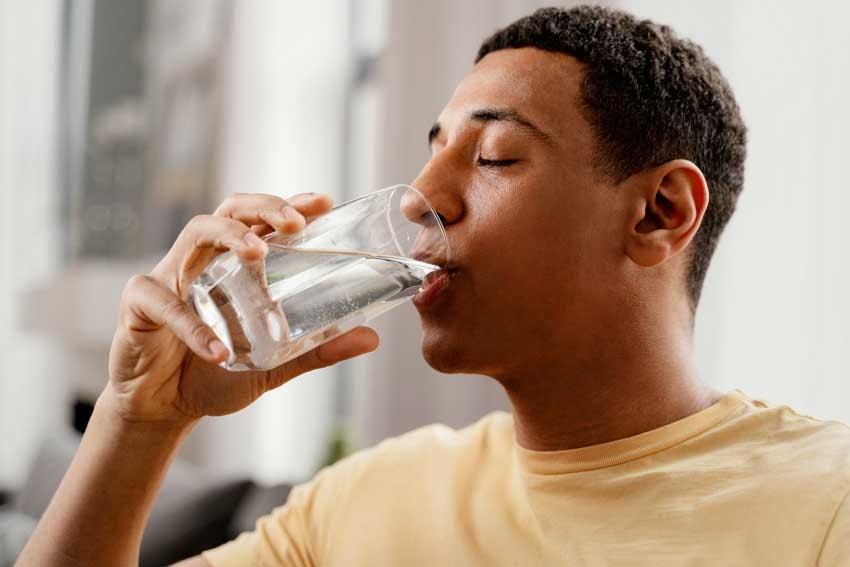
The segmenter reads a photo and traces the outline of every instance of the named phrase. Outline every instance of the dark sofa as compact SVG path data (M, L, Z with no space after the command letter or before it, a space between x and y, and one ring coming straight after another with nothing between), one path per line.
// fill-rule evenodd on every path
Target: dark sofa
M158 567L170 564L230 540L243 531L252 529L255 519L285 502L290 489L290 485L260 486L247 479L224 479L213 477L196 467L178 460L171 467L155 504L142 542L140 563L142 567ZM6 502L0 505L0 567L11 566L48 504L70 463L79 442L79 436L70 432L46 441L32 462L24 484L17 493L6 496Z

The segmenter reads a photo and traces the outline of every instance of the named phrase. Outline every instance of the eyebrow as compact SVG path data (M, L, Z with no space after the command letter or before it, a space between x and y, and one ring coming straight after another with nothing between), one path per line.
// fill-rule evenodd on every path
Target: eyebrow
M510 108L485 108L473 112L468 116L468 120L480 123L499 122L505 122L513 124L533 137L550 144L552 143L552 138L545 132L515 110ZM439 122L435 122L428 134L429 147L438 136L442 128Z

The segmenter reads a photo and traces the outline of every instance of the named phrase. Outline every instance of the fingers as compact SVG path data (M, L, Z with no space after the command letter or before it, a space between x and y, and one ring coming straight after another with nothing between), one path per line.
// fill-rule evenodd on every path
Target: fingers
M183 298L187 297L189 283L198 277L215 255L227 250L233 250L242 260L253 261L262 259L267 251L267 245L244 224L236 220L209 215L200 215L192 219L181 232L171 249L153 271L151 275L168 285Z
M226 347L217 337L211 328L204 324L191 308L172 291L149 276L137 275L130 279L125 288L122 300L122 317L124 325L135 331L153 331L166 326L193 352L208 362L217 363L224 361L228 355Z
M373 351L379 346L379 337L372 328L362 327L357 327L271 371L269 389L276 387L297 376L316 369L332 365L347 359Z
M254 234L250 230L248 226L236 220L209 215L199 215L191 220L184 229L175 243L175 247L179 244L188 250L195 249L212 249L218 252L231 250L241 258L247 260L255 260L263 257L267 249L266 244Z
M255 232L261 234L269 231L264 227L269 227L283 234L290 234L303 229L307 222L307 218L325 213L333 206L330 196L308 193L295 195L286 200L273 195L259 194L236 194L229 197L215 210L215 215L234 219L253 227Z
M307 222L306 218L327 212L333 205L329 196L305 193L294 196L288 201L272 195L256 194L236 194L226 199L213 215L201 215L192 219L183 230L169 252L152 273L155 278L163 282L184 299L188 296L188 287L201 273L214 256L226 250L232 250L244 261L262 260L267 251L267 245L258 237L272 229L285 233L292 233L301 230Z
M311 217L327 213L333 206L333 200L329 195L314 193L302 193L291 196L287 199L290 204L306 217Z

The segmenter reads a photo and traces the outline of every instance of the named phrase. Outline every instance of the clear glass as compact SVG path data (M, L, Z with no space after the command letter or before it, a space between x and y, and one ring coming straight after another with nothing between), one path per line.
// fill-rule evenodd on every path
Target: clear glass
M449 263L449 245L439 216L421 193L411 186L397 185L351 200L310 221L302 232L286 236L274 233L264 237L270 249L264 261L242 262L231 252L216 258L193 284L190 299L200 317L212 328L231 353L222 366L230 370L271 369L308 351L408 300L418 291L426 275Z

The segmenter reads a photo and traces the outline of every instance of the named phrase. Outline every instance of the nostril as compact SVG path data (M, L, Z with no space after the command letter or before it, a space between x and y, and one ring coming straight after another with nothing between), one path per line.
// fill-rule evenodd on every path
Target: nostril
M416 222L426 226L430 226L434 224L432 212L428 210L428 212L422 214ZM447 223L447 219L441 213L435 212L434 213L444 227Z

